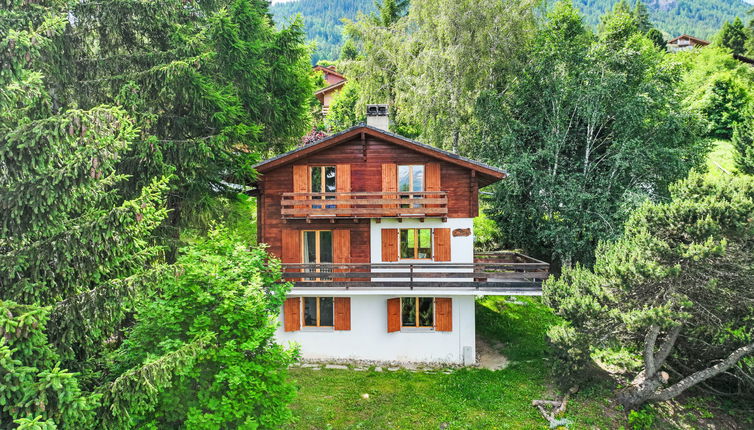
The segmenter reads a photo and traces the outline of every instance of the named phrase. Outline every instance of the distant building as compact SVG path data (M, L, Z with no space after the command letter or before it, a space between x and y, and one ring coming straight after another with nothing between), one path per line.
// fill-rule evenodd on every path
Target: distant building
M702 47L707 46L711 42L684 34L673 39L669 41L667 45L670 52L674 52L681 51L690 50L697 47Z
M326 67L319 65L313 67L314 71L320 71L324 74L324 78L328 85L326 87L319 90L314 93L317 98L320 102L322 106L322 113L327 114L331 103L335 95L340 91L347 81L344 75L341 74L336 71L334 66Z

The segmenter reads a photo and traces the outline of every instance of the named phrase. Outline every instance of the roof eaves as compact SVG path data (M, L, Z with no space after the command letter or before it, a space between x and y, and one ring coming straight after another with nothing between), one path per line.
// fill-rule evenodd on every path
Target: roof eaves
M507 177L508 173L506 171L479 161L467 158L451 152L440 149L424 143L413 140L389 131L384 130L371 126L362 123L351 127L338 133L328 136L317 141L265 160L252 166L255 169L271 162L287 157L296 153L351 132L356 129L363 128L395 138L405 141L409 143L441 154L447 157L472 164L482 168L496 172Z

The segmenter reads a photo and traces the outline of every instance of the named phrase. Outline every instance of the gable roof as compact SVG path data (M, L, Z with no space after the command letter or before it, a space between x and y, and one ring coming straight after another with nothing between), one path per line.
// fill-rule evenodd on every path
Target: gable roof
M710 42L705 40L701 39L685 34L683 34L667 42L667 44L672 44L676 42L681 39L688 39L694 42L699 45L705 45L705 46L710 44Z
M313 143L265 160L253 166L259 173L264 173L287 164L303 159L310 155L314 154L339 144L347 142L363 133L424 154L478 172L478 180L480 188L508 177L505 171L478 161L472 160L393 133L363 124L361 124Z
M339 88L344 85L348 81L344 80L343 80L316 91L314 92L315 96L317 95L324 94Z
M327 67L319 65L313 66L313 70L318 71L322 71L322 72L327 74L331 74L342 79L346 79L346 77L340 73L336 72L334 68Z

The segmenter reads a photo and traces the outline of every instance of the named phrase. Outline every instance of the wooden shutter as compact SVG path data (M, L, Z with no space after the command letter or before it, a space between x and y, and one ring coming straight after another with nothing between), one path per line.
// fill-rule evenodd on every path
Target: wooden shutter
M336 191L339 193L351 193L351 164L336 164ZM345 200L349 199L349 196L338 195L335 199L341 200ZM338 205L338 208L349 208L351 205ZM340 214L340 216L346 216L349 214Z
M451 232L449 228L436 228L434 231L434 261L451 261Z
M392 192L397 192L397 165L394 163L386 163L382 165L382 189L383 193ZM383 194L383 198L387 198L394 199L399 196L392 194ZM384 204L383 207L386 208L396 208L399 206L395 204Z
M435 162L431 162L426 165L425 180L425 191L430 192L437 192L441 191L441 174L440 163ZM440 197L439 193L435 195L430 194L425 197L435 199ZM426 207L434 208L441 207L441 205L427 205Z
M435 331L452 331L452 298L435 298Z
M287 332L292 331L296 331L300 330L300 303L301 301L299 297L292 297L285 300L283 308L284 320L284 330Z
M282 249L281 262L285 264L291 264L302 263L301 259L302 255L301 250L301 233L299 230L289 229L282 229ZM285 269L289 272L297 272L302 271L299 269ZM292 281L293 277L286 280Z
M401 323L400 318L400 298L392 298L387 300L387 332L390 333L400 331L400 327Z
M337 229L333 231L333 262L336 264L340 263L347 264L351 262L350 249L350 230L346 229ZM334 272L347 272L351 269L335 269ZM333 281L346 281L349 279L341 278L337 278Z
M351 322L350 301L350 297L334 297L334 330L351 330Z
M398 261L398 229L381 229L381 242L382 262L394 262Z
M306 193L310 192L309 175L309 169L307 165L293 165L293 193ZM305 200L307 196L299 196L294 198L294 200ZM298 205L294 208L306 208L306 205Z

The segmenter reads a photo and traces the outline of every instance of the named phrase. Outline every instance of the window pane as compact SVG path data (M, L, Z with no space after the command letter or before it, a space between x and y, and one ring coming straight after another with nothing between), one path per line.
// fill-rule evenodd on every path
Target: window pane
M414 253L414 229L400 229L400 258L415 258Z
M316 263L316 231L304 231L304 263Z
M333 263L332 237L332 231L320 231L320 263Z
M401 298L402 310L402 326L416 326L416 308L415 297L409 297L405 298Z
M432 248L431 241L431 229L419 229L418 232L419 239L418 254L418 258L427 259L431 258L431 252Z
M433 327L433 298L419 298L419 325L423 327Z
M333 297L320 297L320 326L333 326Z
M317 323L316 318L316 297L304 297L304 326L316 326Z
M398 166L398 191L410 191L410 166Z
M412 166L413 182L413 187L412 191L424 191L424 165L416 165Z
M322 192L322 167L311 167L311 192Z
M336 192L336 168L333 166L328 166L324 168L325 172L325 192Z

